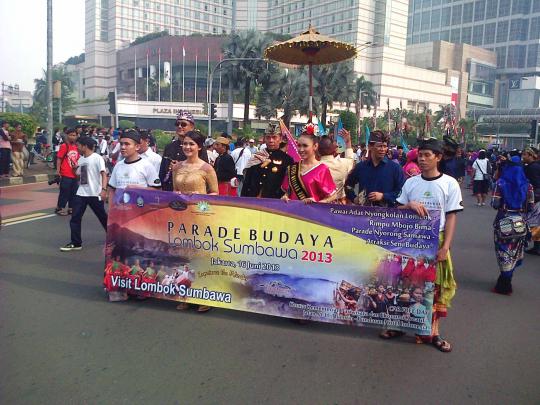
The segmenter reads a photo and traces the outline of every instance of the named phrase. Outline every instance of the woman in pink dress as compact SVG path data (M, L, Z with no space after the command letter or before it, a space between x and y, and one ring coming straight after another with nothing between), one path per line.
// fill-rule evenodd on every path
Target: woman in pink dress
M298 141L298 149L301 161L290 166L287 171L287 176L283 179L282 188L285 194L282 198L286 201L290 199L295 200L300 200L307 204L315 202L326 203L333 202L336 198L336 188L330 172L327 166L317 160L318 138L314 135L303 132Z
M422 172L421 171L417 163L418 151L417 149L413 149L408 152L406 156L407 158L407 162L404 166L403 169L405 177L408 178L413 177L420 174Z

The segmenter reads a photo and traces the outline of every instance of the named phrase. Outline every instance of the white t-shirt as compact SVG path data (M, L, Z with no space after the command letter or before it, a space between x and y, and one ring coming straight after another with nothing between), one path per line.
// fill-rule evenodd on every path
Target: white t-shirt
M236 167L237 175L242 175L245 168L252 155L248 147L244 147L242 148L237 148L231 153L231 157L232 157Z
M472 166L473 169L475 169L474 180L484 180L483 174L489 174L488 169L488 160L487 158L485 159L476 159Z
M103 158L96 153L93 153L87 157L81 156L78 161L77 175L80 176L79 186L76 194L79 196L90 197L98 197L104 187L102 183L101 173L106 170Z
M151 148L148 148L144 153L140 153L140 156L150 161L156 170L158 174L160 169L162 158L159 154L155 153Z
M462 196L459 184L454 178L443 173L439 177L427 180L420 175L407 179L403 187L400 195L396 201L400 204L404 205L412 201L420 202L429 210L441 210L440 231L444 230L446 214L463 210Z
M146 187L160 187L161 185L158 174L153 164L148 159L140 158L138 160L128 163L124 160L117 163L114 168L108 184L114 188L125 188L130 185L134 185Z
M211 150L207 149L208 162L212 165L214 165L215 161L219 155L217 151L213 150Z

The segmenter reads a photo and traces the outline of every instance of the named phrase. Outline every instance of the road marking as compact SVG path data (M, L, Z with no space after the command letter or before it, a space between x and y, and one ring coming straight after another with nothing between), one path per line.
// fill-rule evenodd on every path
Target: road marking
M8 220L3 221L2 225L5 226L9 226L38 220L43 219L49 218L57 216L57 214L44 214L42 212L40 216L36 216L36 214L34 214L25 217L21 217L11 218ZM27 217L32 216L31 219Z
M8 218L3 221L4 223L8 223L16 221L28 219L46 215L46 213L42 212L37 212L39 213L35 213L21 216Z
M0 191L4 189L9 188L25 186L29 186L43 184L47 183L47 181L38 181L40 182L25 183L12 185L2 186L0 187Z

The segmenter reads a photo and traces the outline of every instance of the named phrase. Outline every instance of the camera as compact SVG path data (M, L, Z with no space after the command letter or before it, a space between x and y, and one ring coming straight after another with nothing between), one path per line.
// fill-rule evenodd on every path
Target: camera
M48 180L48 185L50 186L54 184L60 184L61 179L60 175L55 175L54 179Z

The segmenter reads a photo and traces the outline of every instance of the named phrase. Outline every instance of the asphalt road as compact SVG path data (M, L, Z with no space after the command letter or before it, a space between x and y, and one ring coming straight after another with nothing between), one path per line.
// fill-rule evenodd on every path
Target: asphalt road
M442 404L478 403L501 404L540 404L540 318L539 313L540 257L529 257L514 276L514 294L510 297L496 295L489 292L498 274L492 244L492 220L495 212L487 207L479 208L467 197L466 211L459 215L457 236L453 251L459 289L448 319L443 321L442 332L454 345L453 353L444 354L427 345L416 345L411 337L389 342L379 339L377 330L316 323L300 325L284 319L227 310L214 310L206 314L176 311L174 303L154 300L108 303L102 287L104 233L89 210L83 225L84 251L60 253L58 247L68 242L68 218L54 217L4 227L0 232L0 403L5 404L298 404L372 404L391 403Z

